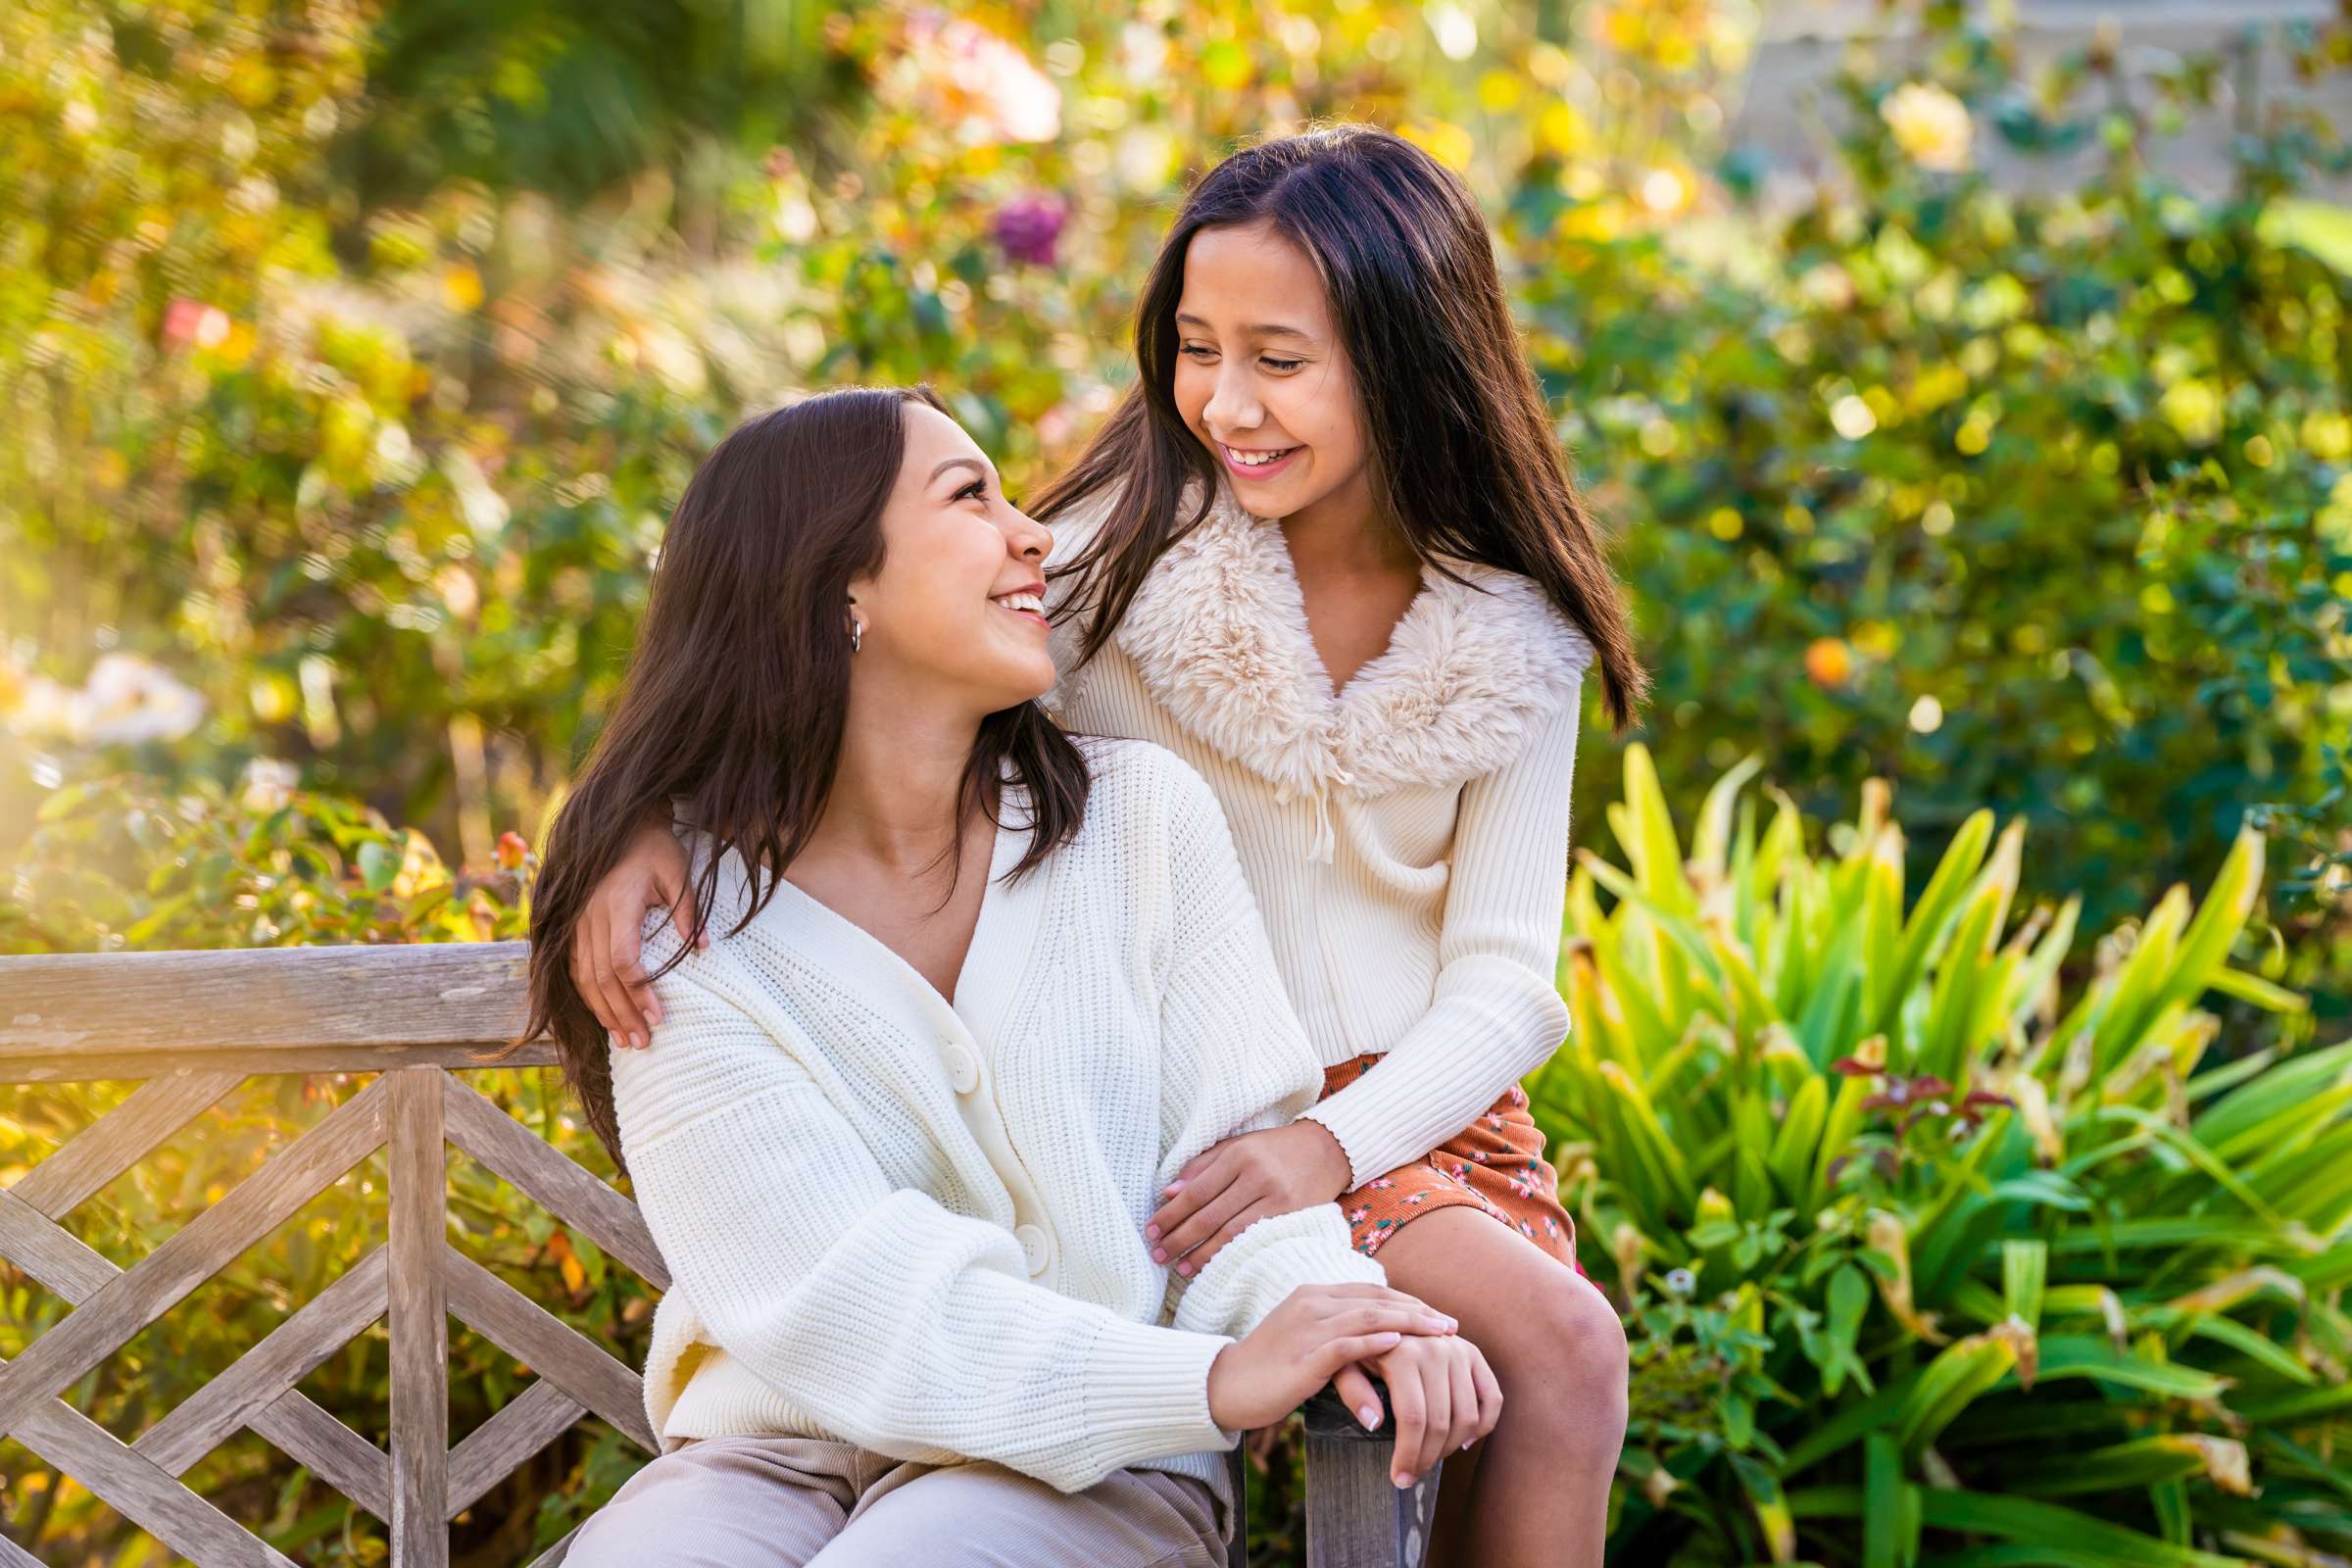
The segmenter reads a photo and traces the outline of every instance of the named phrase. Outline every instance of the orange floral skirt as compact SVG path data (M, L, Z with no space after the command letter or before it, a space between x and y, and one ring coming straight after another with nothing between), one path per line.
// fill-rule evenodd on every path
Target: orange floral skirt
M1517 1231L1578 1273L1573 1221L1559 1202L1556 1172L1544 1158L1545 1137L1533 1122L1525 1090L1514 1084L1475 1122L1422 1157L1343 1194L1339 1200L1356 1250L1371 1256L1391 1235L1417 1216L1452 1205L1471 1205ZM1321 1099L1347 1088L1382 1057L1374 1052L1327 1068Z

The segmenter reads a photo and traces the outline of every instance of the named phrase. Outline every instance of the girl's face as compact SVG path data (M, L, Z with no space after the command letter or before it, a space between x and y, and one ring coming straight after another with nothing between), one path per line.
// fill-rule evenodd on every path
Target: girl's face
M1188 243L1176 318L1178 348L1173 386L1174 400L1189 427L1223 466L1244 509L1260 517L1285 518L1346 491L1365 489L1368 450L1349 363L1341 345L1320 275L1307 252L1265 222L1200 229Z
M896 690L939 690L962 697L975 714L984 715L1038 698L1055 684L1044 609L1044 564L1053 535L1006 501L993 464L957 422L927 406L909 403L904 407L905 451L898 480L883 513L884 564L876 573L851 582L852 615L864 626L859 650L852 661L853 678L884 678Z

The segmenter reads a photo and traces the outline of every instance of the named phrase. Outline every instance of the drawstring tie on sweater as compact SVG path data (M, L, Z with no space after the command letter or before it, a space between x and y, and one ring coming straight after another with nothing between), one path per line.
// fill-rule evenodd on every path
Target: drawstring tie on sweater
M1331 811L1332 785L1344 787L1352 783L1352 777L1347 770L1334 767L1328 780L1318 784L1314 796L1317 817L1316 837L1303 858L1323 863L1332 863L1336 849L1336 833Z

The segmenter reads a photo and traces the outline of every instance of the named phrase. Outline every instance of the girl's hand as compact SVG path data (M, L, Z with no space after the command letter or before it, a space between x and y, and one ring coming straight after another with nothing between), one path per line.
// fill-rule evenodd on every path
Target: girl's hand
M1408 1338L1374 1358L1373 1366L1386 1384L1396 1424L1391 1481L1398 1488L1409 1487L1448 1455L1489 1434L1498 1422L1502 1397L1499 1385L1477 1346L1459 1336L1446 1338Z
M1337 1199L1349 1185L1352 1167L1339 1142L1317 1122L1302 1119L1282 1127L1233 1136L1207 1148L1186 1164L1163 1193L1164 1202L1147 1221L1145 1236L1156 1263L1175 1258L1178 1274L1197 1275L1226 1243L1258 1218L1311 1207Z
M697 916L686 853L665 814L648 818L631 839L626 856L594 888L576 926L567 967L576 991L617 1045L641 1048L650 1043L650 1028L662 1018L659 1003L639 961L642 949L641 927L645 910L666 907L681 939L692 941ZM708 947L707 934L698 946Z
M1211 1417L1221 1427L1246 1429L1275 1425L1329 1382L1369 1430L1379 1422L1380 1399L1361 1364L1423 1338L1452 1336L1456 1322L1402 1292L1367 1284L1298 1286L1246 1337L1222 1348L1212 1362L1207 1387ZM1390 1397L1401 1416L1403 1406L1393 1384Z

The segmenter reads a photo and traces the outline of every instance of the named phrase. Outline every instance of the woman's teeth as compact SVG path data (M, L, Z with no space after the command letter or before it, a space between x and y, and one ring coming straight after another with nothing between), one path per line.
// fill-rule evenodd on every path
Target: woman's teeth
M1020 592L1000 597L995 602L1008 610L1023 611L1043 614L1043 597L1033 592Z

